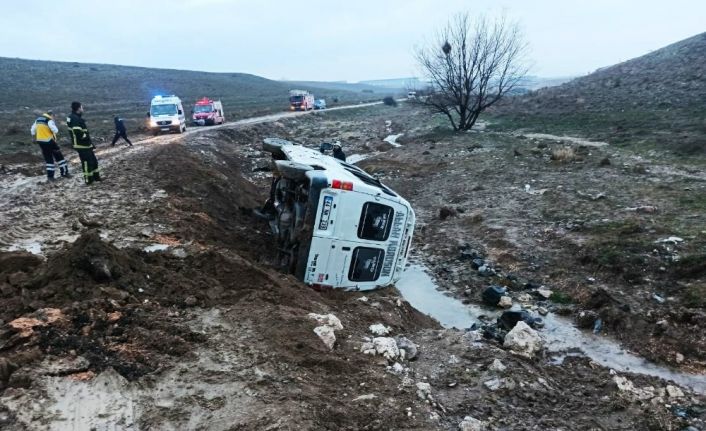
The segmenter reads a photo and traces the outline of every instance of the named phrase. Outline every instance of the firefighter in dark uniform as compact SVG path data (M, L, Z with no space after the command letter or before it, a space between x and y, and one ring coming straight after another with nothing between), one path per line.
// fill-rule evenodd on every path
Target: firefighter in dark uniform
M92 142L85 122L82 117L83 109L81 102L72 102L71 107L72 111L71 115L67 118L67 125L72 137L73 148L77 151L80 158L83 173L86 184L91 184L95 181L101 181L98 164L94 151L95 147Z
M31 128L31 134L40 147L46 163L47 181L54 181L56 166L58 165L62 177L69 177L68 165L56 141L56 136L58 129L52 117L52 112L48 111L36 119Z

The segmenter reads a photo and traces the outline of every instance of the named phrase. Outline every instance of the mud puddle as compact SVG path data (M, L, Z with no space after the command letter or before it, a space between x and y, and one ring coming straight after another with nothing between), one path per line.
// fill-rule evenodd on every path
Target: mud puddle
M559 366L567 356L585 355L595 362L620 372L628 372L652 376L674 381L678 384L689 387L701 394L706 394L706 376L679 372L650 362L625 350L616 342L608 338L581 331L568 320L551 314L543 317L544 327L539 330L548 351L555 354L551 362ZM493 320L501 314L502 310L487 308L473 304L467 305L437 289L437 285L423 265L413 264L406 268L405 272L396 286L406 300L418 310L438 320L444 327L464 329L480 322L480 315Z
M42 402L31 402L31 399L37 397L35 393L29 392L13 397L2 398L2 402L16 414L19 423L27 425L38 426L36 418L42 417L40 429L52 431L57 430L87 431L92 430L105 431L122 429L126 430L137 429L136 421L137 391L116 372L111 369L88 381L79 381L66 377L46 377L39 385L45 393Z
M373 155L369 154L352 154L346 158L346 162L350 164L355 164L363 160L370 158Z
M142 248L145 252L149 252L164 251L168 249L170 245L156 243Z
M202 347L194 351L193 358L179 362L172 368L131 383L111 368L97 374L81 373L63 376L45 374L37 377L31 388L9 392L0 397L0 406L5 406L16 416L17 422L32 430L57 431L104 431L150 429L180 430L185 429L203 429L205 423L209 429L230 429L232 425L249 421L250 413L260 411L262 407L255 407L255 392L244 383L258 371L251 371L251 366L229 348L221 348L221 343L228 347L233 339L229 338L232 328L220 309L195 309L189 326L212 337L218 346Z
M392 134L386 137L383 141L388 143L394 147L401 147L401 144L397 143L397 141L402 135L403 137L403 133L398 133L400 134Z
M436 284L422 265L414 264L406 268L402 277L396 286L406 300L415 308L425 314L429 315L437 320L446 328L466 329L478 321L478 316L486 313L478 312L481 307L468 306L454 298L444 294L436 288Z
M8 249L9 252L18 251L26 251L33 254L38 255L42 255L42 245L40 241L34 240L24 240L17 243L11 245Z
M346 157L346 163L353 165L366 159L377 156L380 153L369 153L367 154L351 154L350 156Z

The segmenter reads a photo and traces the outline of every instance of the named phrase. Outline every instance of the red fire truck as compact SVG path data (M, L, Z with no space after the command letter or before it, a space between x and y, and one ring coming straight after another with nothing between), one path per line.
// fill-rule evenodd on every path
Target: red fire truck
M192 120L195 125L204 125L208 124L210 125L221 124L225 122L222 104L220 100L215 101L205 97L197 101L192 111Z
M289 94L290 110L300 110L305 111L309 110L314 109L314 95L304 90L291 90Z

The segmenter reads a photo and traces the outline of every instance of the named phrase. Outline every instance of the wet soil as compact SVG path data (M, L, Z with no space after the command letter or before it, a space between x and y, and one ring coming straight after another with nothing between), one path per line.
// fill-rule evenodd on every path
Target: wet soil
M535 306L554 306L577 316L585 311L603 320L603 330L650 360L701 372L706 369L705 311L703 299L706 277L701 263L706 261L706 220L701 196L706 192L706 180L692 174L692 163L652 154L637 154L604 146L587 146L582 140L532 139L524 135L477 131L458 136L440 133L411 114L396 122L401 129L410 128L402 141L405 146L359 162L410 199L420 220L416 244L421 256L437 275L443 288L462 299L479 303L481 291L493 283L508 286L516 301L521 294L533 295ZM482 276L473 268L471 255L475 253L497 271L497 276ZM555 292L554 300L537 305L536 288L542 286ZM557 150L570 147L571 160L553 160ZM676 242L665 240L676 235ZM594 319L585 325L593 327Z
M370 155L361 163L411 200L420 221L415 258L431 267L441 288L462 299L474 302L487 281L469 270L459 248L469 242L500 270L543 281L546 268L557 261L556 244L543 244L535 226L523 226L533 196L499 205L497 195L525 197L512 189L523 175L508 169L492 183L492 162L505 166L503 135L493 152L489 143L462 154L466 161L482 154L481 167L458 166L460 150L475 145L429 137L429 130L414 109L373 107L365 110L281 118L145 140L131 150L99 150L105 181L88 188L75 179L50 185L18 173L2 178L0 275L0 429L457 429L466 415L484 421L489 429L676 429L703 425L703 397L684 386L681 393L667 392L669 383L654 377L613 371L582 356L569 356L558 364L547 351L532 360L509 353L498 341L478 339L473 332L449 329L411 307L396 288L364 293L315 292L275 268L267 225L251 214L268 193L267 156L258 149L262 138L275 135L318 147L320 140L342 140L348 154ZM368 326L379 323L389 328L391 336L405 336L417 345L420 354L413 361L363 354L360 348L374 336ZM330 350L315 333L309 313L334 314L343 323ZM609 289L609 296L644 307L636 296ZM492 209L499 207L525 218L497 219ZM401 133L399 149L382 143L388 135ZM570 274L564 284L548 278L557 292L572 283ZM443 222L437 217L441 206L452 208ZM688 280L700 280L698 264L694 268ZM690 365L700 356L683 351ZM603 300L595 308L600 311L612 302ZM625 376L633 389L617 384ZM506 369L489 366L498 358ZM539 162L531 168L539 182ZM567 176L567 169L548 176Z

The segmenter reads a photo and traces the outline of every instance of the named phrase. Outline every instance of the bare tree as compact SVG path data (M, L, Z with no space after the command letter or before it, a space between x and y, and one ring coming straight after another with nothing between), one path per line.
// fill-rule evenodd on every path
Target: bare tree
M428 96L418 99L417 103L424 105L434 112L442 113L446 115L455 131L466 131L471 129L481 113L511 91L526 74L525 57L526 46L517 24L510 22L504 17L491 21L484 17L473 20L466 14L458 14L439 33L431 45L417 50L416 54L417 60L430 85Z

